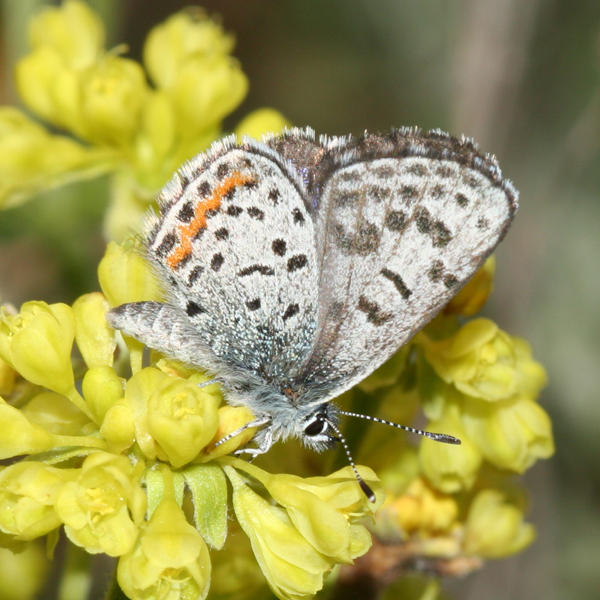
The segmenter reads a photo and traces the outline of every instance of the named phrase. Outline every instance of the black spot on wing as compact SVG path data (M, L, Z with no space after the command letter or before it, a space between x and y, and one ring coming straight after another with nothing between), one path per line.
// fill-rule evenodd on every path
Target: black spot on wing
M230 216L236 217L240 215L243 211L244 210L240 207L235 205L229 205L226 210L227 214Z
M294 223L300 224L304 224L305 220L305 218L300 209L296 208L294 208L292 212Z
M414 214L417 230L421 233L427 235L431 238L432 242L435 247L443 247L447 245L451 239L451 234L449 230L442 221L432 218L428 210L423 207L419 207Z
M467 197L463 194L462 193L458 193L455 197L457 204L462 207L466 207L467 206L469 202Z
M412 293L412 291L407 287L402 278L399 274L389 269L385 268L380 271L382 275L393 283L397 290L400 294L405 300L409 298Z
M224 227L220 228L214 232L215 237L219 240L224 240L228 239L229 235L229 231Z
M182 222L187 223L194 217L194 208L191 201L187 201L181 208L177 216L178 220Z
M212 258L210 266L213 271L218 272L224 262L224 258L222 254L220 253L215 253Z
M247 308L251 311L255 311L259 309L261 305L261 302L259 298L254 299L246 302L246 304Z
M257 265L252 265L245 268L238 272L238 276L243 277L248 276L252 274L257 272L263 275L269 276L274 275L274 271L272 268L265 265L261 265L255 264Z
M284 256L286 252L287 246L285 240L281 239L277 239L272 242L272 249L275 254L279 256Z
M186 314L191 317L196 316L200 314L202 314L206 312L206 310L196 302L191 301L187 303L186 310Z
M366 317L369 322L376 326L380 326L392 319L393 315L390 313L383 312L377 303L369 300L363 295L360 295L357 306L358 310L366 314Z
M274 205L277 205L279 201L280 196L280 192L277 188L273 188L269 191L268 198Z
M457 277L450 273L444 276L444 284L448 289L452 289L454 287L459 283L459 281Z
M404 231L407 225L407 221L406 214L401 211L397 211L393 210L388 213L385 218L384 226L388 229L392 231L400 233Z
M289 305L288 306L281 318L285 321L299 312L299 305L294 303Z
M202 182L198 186L197 190L200 197L203 198L209 195L211 188L210 184L206 181Z
M411 165L406 168L406 172L418 177L424 177L428 175L428 170L426 166L422 164L417 163Z
M258 220L263 220L264 216L264 212L260 209L257 207L253 206L246 209L249 216Z
M299 254L292 257L288 260L287 264L287 268L288 272L292 272L302 268L306 266L308 262L307 256L303 254Z
M226 162L221 162L218 166L216 172L217 177L221 179L226 177L230 171L230 165Z
M155 252L156 255L163 258L169 253L177 242L177 238L174 233L170 232L164 236L159 245L156 249Z
M417 198L418 194L417 189L413 186L408 185L404 185L400 190L400 194L402 198L406 201L411 201Z
M198 279L201 275L205 268L201 265L196 265L192 270L189 275L188 278L188 286L190 286L194 284Z
M444 272L444 263L440 260L435 260L432 264L427 273L429 278L433 282L438 282L441 278Z

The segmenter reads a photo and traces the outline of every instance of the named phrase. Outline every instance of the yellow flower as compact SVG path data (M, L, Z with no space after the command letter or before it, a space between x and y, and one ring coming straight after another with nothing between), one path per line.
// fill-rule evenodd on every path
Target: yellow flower
M315 593L323 586L323 577L336 563L349 562L367 552L371 544L370 536L365 527L355 522L361 517L373 513L383 500L382 490L376 483L374 474L369 469L361 468L366 480L375 487L377 504L370 503L358 485L350 468L345 468L327 477L302 478L291 475L273 475L241 461L231 459L226 463L246 472L263 484L271 496L280 506L272 506L250 488L231 466L224 467L233 487L233 503L238 521L250 539L257 560L274 593L280 598L299 598Z
M134 246L132 241L121 244L110 242L107 247L105 254L98 266L98 279L102 290L110 306L117 306L124 303L147 300L155 300L159 301L163 299L163 293L150 266L140 250Z
M109 306L103 295L98 292L82 295L74 302L72 307L75 323L75 340L84 360L89 368L107 366L112 366L116 343L114 331L108 326L105 316Z
M524 395L517 395L507 400L491 404L473 399L465 399L461 415L463 425L469 439L475 443L485 458L497 467L509 469L521 473L531 466L538 458L548 458L554 453L554 446L550 420L547 414L536 402Z
M444 314L449 315L457 314L467 316L472 316L481 310L492 290L496 264L495 257L493 254L485 261L483 265L456 296L448 303L444 309Z
M232 467L224 467L233 487L233 506L238 522L249 538L257 561L271 588L277 597L283 600L299 600L315 594L323 587L323 579L333 566L332 562L316 550L302 535L293 524L287 512L280 507L273 505L253 491Z
M248 408L240 406L223 405L218 410L218 428L209 445L205 447L202 459L204 461L212 460L218 457L233 453L238 448L243 446L250 441L256 432L256 428L248 428L238 435L226 442L215 447L214 445L225 437L230 433L236 431L246 424L254 420L254 415Z
M85 401L97 423L102 423L108 410L116 404L116 402L122 398L124 393L124 380L118 376L112 368L108 366L96 366L87 370L82 381L82 390ZM100 326L99 337L104 334L104 325Z
M208 18L202 9L193 8L175 14L170 17L162 24L153 28L147 38L144 48L144 63L154 83L159 87L168 87L173 84L175 78L183 65L192 57L226 56L232 51L234 43L233 35L226 34L216 22Z
M111 168L114 159L110 151L103 148L88 148L65 136L52 135L17 109L9 107L0 107L0 208L7 208L17 205L39 190L52 188L75 179L102 173Z
M422 471L432 485L439 490L448 494L459 492L472 486L478 473L482 460L482 454L475 444L466 435L460 420L460 413L456 404L449 403L441 417L430 422L427 427L428 430L452 435L461 440L461 445L444 444L425 438L421 442L419 449L419 455Z
M0 317L0 356L25 378L36 384L66 395L71 395L74 389L74 378L71 362L71 350L74 338L74 321L71 307L61 303L49 305L44 302L31 301L22 305L20 313L16 315L8 314L4 309Z
M154 598L202 600L206 597L210 584L211 565L207 546L199 533L187 522L181 509L171 497L166 497L154 512L150 520L141 531L138 541L131 552L120 558L118 565L117 576L119 584L126 595L133 600Z
M10 395L13 391L15 383L17 373L7 362L0 358L0 396L6 396Z
M20 410L11 406L0 397L0 459L12 458L12 457L46 451L57 444L56 438L44 429L30 422Z
M254 111L242 119L235 129L235 134L240 141L245 135L259 140L267 133L279 134L285 128L292 125L282 114L275 110L270 108L263 108Z
M187 380L167 375L155 368L148 367L137 373L127 382L125 396L134 416L137 443L146 457L152 460L157 457L170 462L176 468L181 467L197 457L203 448L213 439L218 427L218 406L221 401L221 396L213 391L198 387L197 377L192 377Z
M39 598L48 572L49 563L45 555L43 546L38 543L28 543L23 549L14 552L8 549L0 548L0 590L2 590L2 600L32 600Z
M230 57L213 56L207 57L193 56L187 60L178 72L172 86L167 90L179 122L179 130L182 136L191 137L214 126L238 106L247 93L248 82L237 62Z
M523 511L516 506L506 502L501 492L494 490L483 490L475 497L470 507L465 527L464 550L466 554L480 556L486 558L499 558L519 552L530 544L536 535L532 524L523 522Z
M491 402L504 399L518 393L524 393L535 396L546 383L546 376L543 367L532 359L529 345L522 339L510 336L498 328L496 324L487 319L480 318L468 322L451 337L440 341L427 340L423 342L427 361L432 365L438 375L446 382L452 384L462 393Z
M425 536L431 536L439 532L448 532L455 523L458 516L458 507L456 501L453 497L444 495L431 488L422 477L418 477L411 482L406 490L400 495L391 497L386 501L377 517L378 524L383 523L393 524L403 532L404 536L416 533Z
M130 142L139 127L141 112L149 90L142 67L134 61L113 55L108 55L91 68L82 73L80 80L80 119L74 128L81 137L98 145L125 146Z
M95 452L86 458L79 471L76 479L65 484L57 497L55 507L60 519L65 525L65 532L70 540L90 553L105 553L111 556L120 556L130 551L136 542L139 524L145 510L145 495L136 480L136 471L126 457L102 452Z
M31 540L44 535L60 526L61 520L56 511L54 505L57 497L65 484L76 476L76 469L55 468L39 462L22 461L3 468L0 472L0 530L20 540Z
M54 50L68 66L77 69L84 68L94 63L99 56L104 45L104 28L98 16L83 2L71 0L66 0L58 7L44 7L29 24L28 39L32 49L49 48Z
M31 424L42 428L46 431L56 436L54 444L58 445L61 439L57 436L84 436L96 432L95 424L66 397L49 391L43 391L32 397L20 410L21 414L28 419Z

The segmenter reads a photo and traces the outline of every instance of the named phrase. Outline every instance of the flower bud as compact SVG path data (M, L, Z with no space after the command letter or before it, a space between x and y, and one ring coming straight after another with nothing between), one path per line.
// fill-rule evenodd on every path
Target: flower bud
M213 438L218 426L218 406L220 402L220 395L214 395L199 387L194 380L186 380L166 375L156 368L146 368L134 375L127 383L125 397L133 412L136 431L136 439L142 451L151 460L158 457L162 460L167 460L176 468L183 466L198 456L201 451Z
M419 456L423 473L436 489L448 494L456 493L460 491L468 489L473 485L482 461L482 454L474 443L470 440L462 426L457 406L450 404L439 419L430 422L427 426L427 430L452 435L461 440L461 445L448 444L425 438L421 442L419 449Z
M450 338L439 341L425 341L425 356L436 372L445 382L453 384L458 390L464 394L492 402L504 399L521 392L536 395L545 384L546 377L543 367L531 358L531 349L525 341L511 336L500 330L491 320L480 318L467 323Z
M219 24L207 17L203 10L192 9L174 14L163 23L153 28L147 37L143 53L145 66L154 82L159 87L170 87L182 67L191 57L224 56L230 53L234 44L233 36L225 33Z
M154 511L150 520L143 529L133 550L120 558L117 571L118 583L125 594L130 598L185 598L203 600L207 595L210 584L211 567L208 549L200 534L187 521L181 509L173 499L165 498Z
M498 558L517 553L529 545L535 537L535 531L532 525L523 521L523 512L520 508L506 502L500 492L496 490L483 490L477 494L470 507L465 527L464 550L466 554L490 558Z
M323 587L323 579L333 566L332 562L315 549L293 524L287 512L279 506L274 506L251 489L240 475L231 467L224 467L233 488L233 506L238 522L250 540L256 559L271 588L277 597L284 600L313 595Z
M108 302L100 292L94 292L79 297L73 304L73 311L75 322L75 339L86 364L89 368L106 366L110 367L113 363L113 357L116 346L114 331L108 325L106 318L106 313L109 308Z
M527 469L539 458L548 458L554 453L554 445L550 419L541 406L527 396L518 395L507 400L491 404L473 399L465 399L461 415L462 423L469 439L475 443L485 458L496 466L521 473Z
M89 8L86 3L73 0L68 0L58 7L47 7L42 10L30 21L28 35L30 44L33 49L46 48L52 48L69 67L75 69L84 68L94 63L103 49L105 36L103 23L96 13Z
M21 540L31 540L47 534L61 525L61 520L55 510L54 505L59 494L64 484L76 476L77 469L59 469L42 463L29 461L23 461L3 468L0 472L0 531L10 534Z
M82 137L96 144L121 147L128 145L139 126L141 111L149 90L145 79L145 75L140 65L134 61L113 55L106 55L102 60L80 75L80 121L76 125L76 131Z
M289 121L279 112L271 108L262 108L254 111L243 118L235 128L235 133L239 142L245 135L253 138L259 140L267 133L277 134L281 133L283 129L291 125Z
M44 302L31 301L23 304L18 315L4 314L0 324L0 356L25 378L32 382L62 394L69 395L74 389L74 377L71 364L71 352L74 336L74 318L70 307L60 303L49 305Z
M110 242L107 247L106 252L98 267L98 277L101 288L110 306L117 306L124 303L147 300L162 300L163 295L155 276L141 250L135 247L133 243L128 241L121 244Z
M122 378L118 377L114 370L110 367L106 366L91 367L85 374L82 383L82 390L85 401L98 423L102 422L106 413L117 401L123 397L124 391L124 382Z
M496 265L495 256L491 255L484 263L468 282L452 300L448 303L444 309L444 314L449 315L455 315L472 316L480 311L487 300L492 290Z
M247 92L248 82L237 61L229 57L213 56L207 57L193 56L181 67L172 86L168 92L178 120L178 129L183 137L193 137L217 124L240 104Z

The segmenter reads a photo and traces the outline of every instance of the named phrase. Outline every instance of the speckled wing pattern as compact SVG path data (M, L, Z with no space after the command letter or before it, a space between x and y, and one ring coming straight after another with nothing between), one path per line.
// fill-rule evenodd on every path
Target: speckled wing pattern
M317 264L313 222L301 196L301 184L289 166L264 145L256 143L240 148L229 138L214 145L209 153L197 157L185 165L164 189L159 200L160 214L150 220L147 246L150 259L156 266L160 276L167 284L169 304L179 308L193 326L197 336L223 362L257 375L267 381L280 379L304 360L313 342L317 315ZM189 356L186 362L202 366L202 357ZM147 343L148 336L139 330L130 333ZM149 345L160 346L160 340L152 340Z
M405 343L455 295L502 239L517 209L517 193L509 182L503 179L494 157L480 154L473 142L467 139L458 140L440 131L426 133L408 128L383 136L365 134L362 138L320 138L320 154L304 142L304 163L317 160L310 182L319 260L319 312L316 339L298 379L299 383L320 388L325 395L321 401L335 397L365 377ZM282 140L278 142L280 152L294 156L298 143L294 139L290 150Z
M470 140L454 138L440 131L427 132L406 128L383 135L315 138L314 131L294 129L259 142L226 138L182 167L159 197L160 214L149 220L147 243L148 255L168 289L168 303L134 303L114 309L109 316L111 324L156 349L197 366L216 370L226 365L295 395L298 402L324 402L345 391L380 365L426 323L453 297L501 240L517 208L517 192L503 177L493 156L481 154Z

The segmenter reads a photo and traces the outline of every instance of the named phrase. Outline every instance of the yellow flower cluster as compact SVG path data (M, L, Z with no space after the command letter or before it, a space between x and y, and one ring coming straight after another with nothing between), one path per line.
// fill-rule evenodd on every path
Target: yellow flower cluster
M80 178L112 171L111 205L106 216L105 229L109 238L120 239L139 229L141 218L162 185L183 162L206 149L211 142L222 136L221 121L240 104L247 92L248 82L238 63L230 54L234 46L233 38L200 9L191 9L174 15L150 32L143 49L143 65L123 56L124 45L107 51L104 46L105 32L99 17L82 1L67 0L59 7L48 7L30 21L28 36L30 51L16 66L17 90L28 109L41 119L67 135L56 135L13 107L0 107L0 208L20 203L34 192ZM267 131L280 131L287 123L277 111L262 109L246 117L236 130L237 134L259 135Z
M302 478L286 474L275 475L226 454L247 441L252 430L215 449L214 443L253 417L246 408L223 406L218 385L199 386L207 377L155 355L150 366L142 368L139 343L128 339L132 352L128 353L121 336L108 327L104 316L111 303L160 296L150 269L133 246L111 243L98 271L103 293L86 294L71 306L28 301L18 313L3 306L0 322L0 347L4 399L0 399L0 458L17 461L0 468L0 529L5 544L29 541L56 531L61 525L70 541L87 552L119 557L117 576L122 590L131 598L205 598L211 581L210 548L222 549L227 537L227 479L231 482L233 509L238 523L248 537L259 567L278 598L307 598L322 588L325 575L337 564L349 562L368 551L372 539L360 518L372 515L378 506L366 500L349 466L326 477ZM384 496L373 472L361 466L361 474L375 490L380 504ZM74 341L85 364L74 370L71 355ZM131 370L130 378L121 377L124 370Z
M426 428L460 437L460 447L423 440L416 448L399 431L361 422L347 428L349 442L364 462L377 467L383 483L365 466L359 472L376 493L377 503L368 503L348 466L327 476L302 477L271 473L229 455L253 436L252 429L218 447L214 443L253 418L247 409L224 405L217 385L204 385L206 376L154 353L144 360L144 346L111 330L104 317L109 308L126 302L162 299L162 292L134 240L110 244L97 270L102 292L86 294L70 305L28 301L18 311L6 305L0 314L0 456L0 540L5 547L27 551L21 555L42 576L45 567L31 541L46 535L51 548L61 526L72 543L86 551L118 557L117 582L129 598L205 598L210 586L218 597L253 591L260 595L264 577L278 598L298 600L316 594L335 565L348 564L367 552L372 542L364 521L387 546L404 545L402 556L449 561L445 573L463 573L487 559L509 555L526 547L534 537L533 527L524 521L524 504L511 478L553 453L551 423L536 399L547 377L525 341L507 334L488 319L474 318L491 292L495 262L490 259L436 320L342 400L355 408L409 424L420 406L429 421ZM52 131L12 107L0 107L0 207L14 205L41 189L104 172L111 172L112 198L105 225L109 238L120 238L136 229L155 192L178 166L222 134L220 121L242 102L248 81L231 54L233 39L199 9L178 13L151 31L143 49L143 66L123 56L124 48L104 49L104 26L84 2L66 0L59 8L47 8L30 22L29 53L17 64L17 87L24 102ZM286 123L278 112L265 108L244 118L234 133L254 136L281 129ZM263 460L298 467L304 453L273 450ZM229 494L235 519L228 515ZM13 559L0 556L3 566Z
M376 436L369 433L364 440L361 460L378 466L386 492L386 502L377 517L375 531L378 537L406 545L412 555L453 561L452 573L464 572L481 565L481 559L507 556L525 548L535 537L533 526L524 522L524 503L514 495L513 473L522 473L538 459L550 457L554 451L550 419L536 399L546 380L545 370L532 358L530 346L522 339L508 335L489 319L475 318L461 325L459 317L470 316L482 306L490 292L494 265L493 258L488 260L467 286L432 323L393 359L361 384L362 402L379 403L385 415L406 422L420 403L429 420L425 429L453 435L462 440L459 447L423 439L417 448L405 444L396 433L378 431ZM464 557L480 559L471 562Z

